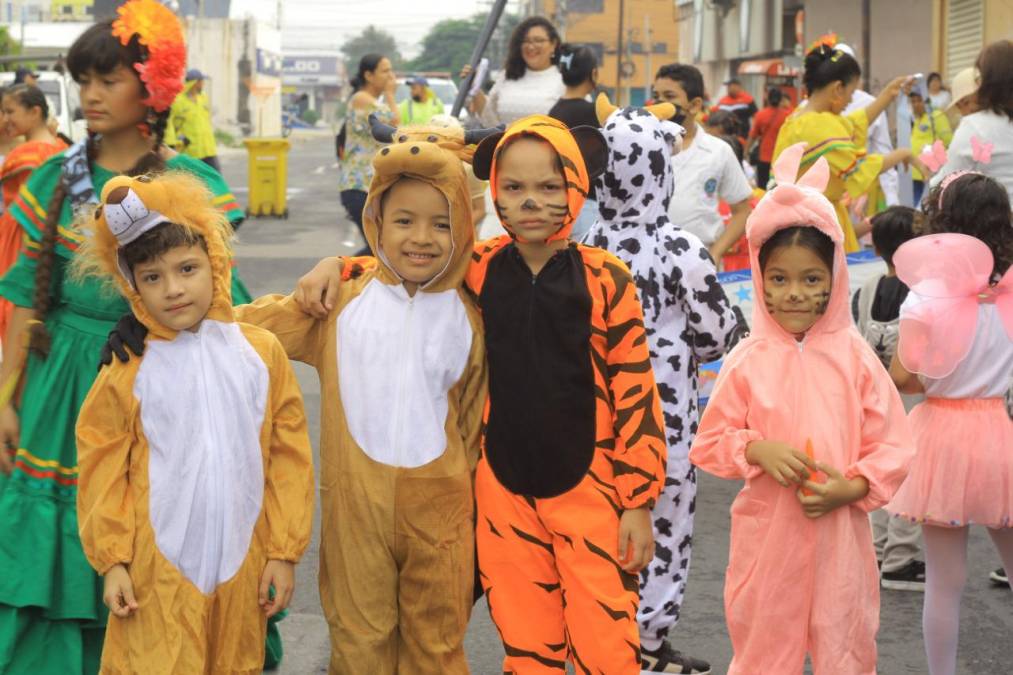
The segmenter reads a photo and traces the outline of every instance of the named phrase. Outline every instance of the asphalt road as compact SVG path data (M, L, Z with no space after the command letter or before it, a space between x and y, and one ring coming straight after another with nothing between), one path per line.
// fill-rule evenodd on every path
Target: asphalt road
M289 158L289 219L249 219L240 230L237 251L240 272L254 295L291 291L297 278L325 255L353 253L361 244L357 231L340 206L332 137L296 137ZM739 484L702 475L697 505L695 547L682 621L672 636L676 648L711 661L715 674L724 673L732 655L723 617L722 589L728 549L729 507ZM969 577L962 607L959 673L1001 675L1013 672L1013 593L990 585L986 575L999 563L986 533L978 527L972 531L969 555ZM318 517L312 543L297 573L297 588L289 617L281 624L286 654L279 674L298 675L326 672L329 647L316 584L319 531ZM908 592L882 591L879 672L887 675L928 673L921 637L922 594ZM502 647L483 603L475 607L465 645L473 672L484 675L501 672ZM313 370L296 363L315 445L319 436L320 386ZM224 173L242 203L246 204L246 160L243 151L222 150Z

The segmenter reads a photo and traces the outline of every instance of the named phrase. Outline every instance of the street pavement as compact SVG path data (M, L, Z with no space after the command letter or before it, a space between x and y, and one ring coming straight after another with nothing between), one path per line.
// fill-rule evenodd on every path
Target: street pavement
M239 230L238 264L241 275L255 296L268 293L289 293L297 280L322 256L353 253L362 243L340 204L332 136L317 135L295 136L289 158L289 219L248 219ZM701 474L697 504L694 552L682 620L672 636L675 648L711 661L715 675L725 673L732 654L724 622L722 595L728 548L729 507L740 485ZM969 576L963 602L958 673L999 675L1013 672L1013 593L991 585L986 577L999 561L985 530L976 527L971 533L968 558ZM297 586L288 618L280 624L286 649L280 675L306 675L326 672L329 652L327 631L317 592L319 540L319 511L317 507L312 543L297 571ZM922 593L882 591L879 672L888 675L928 673L921 637ZM473 673L484 675L501 672L502 648L483 601L475 607L465 645ZM320 428L320 389L316 373L307 366L295 365L305 400L315 452ZM246 156L242 150L221 149L224 174L243 205L247 199Z

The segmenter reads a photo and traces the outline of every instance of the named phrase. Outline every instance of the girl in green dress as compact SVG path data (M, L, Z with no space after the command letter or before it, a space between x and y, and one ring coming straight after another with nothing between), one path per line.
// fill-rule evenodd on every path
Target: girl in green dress
M0 384L20 378L20 393L0 410L0 498L0 674L71 675L97 673L107 613L102 603L102 582L84 558L79 538L76 508L77 458L74 432L78 411L95 378L101 349L116 320L130 310L125 300L96 280L77 281L68 276L70 261L83 236L72 226L76 209L94 209L105 181L120 173L135 175L172 168L189 171L204 180L235 224L243 215L221 176L201 161L174 153L162 144L169 104L181 86L186 54L178 19L153 0L133 0L120 10L120 18L90 27L66 54L69 71L78 83L89 130L89 139L49 159L34 172L10 208L25 233L24 246L15 264L0 282L0 294L16 306L3 345ZM249 302L250 296L233 274L233 298L236 303Z

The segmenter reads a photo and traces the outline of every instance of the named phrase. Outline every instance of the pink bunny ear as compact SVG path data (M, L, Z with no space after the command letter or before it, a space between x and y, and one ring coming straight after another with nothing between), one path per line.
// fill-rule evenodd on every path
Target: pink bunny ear
M820 157L813 166L806 171L798 181L798 185L812 188L822 193L826 190L830 176L830 169L827 161L824 157Z
M777 185L783 185L795 184L797 178L801 160L807 145L804 141L790 146L784 150L782 152L773 165L772 169Z

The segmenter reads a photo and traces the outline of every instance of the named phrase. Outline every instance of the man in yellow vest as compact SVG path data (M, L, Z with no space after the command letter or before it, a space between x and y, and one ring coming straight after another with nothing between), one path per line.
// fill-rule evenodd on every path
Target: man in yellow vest
M933 108L931 102L926 100L921 90L914 88L909 94L909 98L912 114L911 148L914 155L919 155L926 146L932 146L936 140L941 141L944 147L948 147L952 137L952 131L944 111ZM925 179L919 171L912 166L911 172L913 181L913 194L915 206L920 204L925 186Z
M410 88L410 97L400 103L399 108L402 125L426 125L435 115L444 114L444 104L429 87L427 79L422 76L414 76L406 82Z
M201 160L220 172L221 168L217 156L217 151L211 119L210 107L207 95L203 92L205 75L197 69L189 69L186 74L185 88L176 98L172 105L170 116L170 123L174 128L182 152Z

